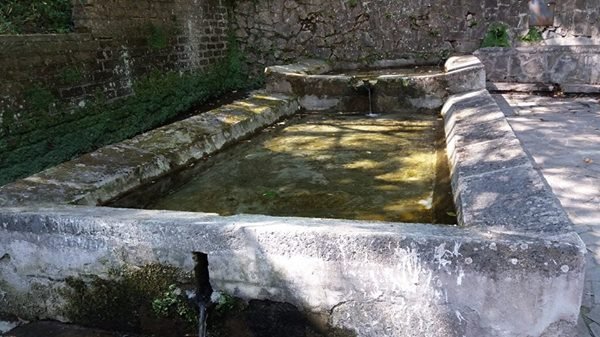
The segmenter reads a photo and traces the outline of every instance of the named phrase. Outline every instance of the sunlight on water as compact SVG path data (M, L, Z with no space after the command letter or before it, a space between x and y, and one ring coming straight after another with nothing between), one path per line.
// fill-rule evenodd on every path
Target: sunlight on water
M440 177L447 177L447 171L441 174L437 152L442 121L432 113L423 113L418 115L384 114L378 118L369 118L364 116L311 114L298 116L265 130L251 139L240 143L208 160L197 176L182 187L155 201L146 208L211 212L227 215L243 213L287 216L320 217L411 222L452 222L447 219L436 219L436 214L453 213L450 195L443 196L443 202L434 202L433 192L440 183Z

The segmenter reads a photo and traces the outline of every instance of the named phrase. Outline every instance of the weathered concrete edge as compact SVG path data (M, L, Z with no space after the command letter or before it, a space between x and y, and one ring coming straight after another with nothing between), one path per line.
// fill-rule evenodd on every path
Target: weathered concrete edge
M460 224L466 227L479 226L517 231L565 233L573 231L571 221L541 175L537 172L499 107L487 90L473 92L451 96L446 102L442 110L444 119L447 144L447 151L451 169L452 186ZM500 190L506 186L489 186L488 184L499 184L510 186L513 181L518 182L514 189ZM469 164L469 158L478 158L477 167ZM532 204L542 205L538 211L532 213ZM488 205L478 205L478 199L483 199ZM504 154L510 149L510 159ZM496 194L495 199L490 199L489 194ZM497 143L503 146L493 146Z
M555 84L545 83L525 83L503 82L487 82L485 87L489 90L501 92L548 92L561 91L562 93L573 94L581 93L586 94L600 94L600 85L588 84L563 84L559 86Z
M218 151L225 146L250 135L258 130L298 111L299 107L297 102L294 98L278 94L266 94L262 92L255 92L248 98L172 124L156 129L122 142L104 147L94 152L56 166L21 180L0 187L0 206L73 204L92 205L101 204L139 185L145 181L149 181Z
M0 208L0 280L0 309L27 317L62 319L64 278L91 274L106 278L109 268L160 262L188 270L193 268L192 252L208 253L212 280L214 287L248 299L259 298L290 302L310 311L330 313L333 325L358 331L367 336L392 336L413 324L388 316L375 324L378 313L372 306L383 306L395 313L410 316L423 323L437 318L435 330L424 331L428 336L511 336L540 336L560 325L563 337L575 324L581 298L580 280L584 274L583 245L575 233L548 235L494 233L475 228L461 228L430 225L241 215L225 217L210 214L67 206L51 208ZM351 320L344 319L354 310L363 310Z
M408 98L402 104L409 108L419 108L436 109L442 106L444 100L450 95L485 89L485 68L478 58L468 55L451 57L444 64L444 73L404 75L395 74L373 76L368 79L373 81L373 89L377 105L383 105L382 111L389 111L390 107L398 104L397 100L401 98ZM325 66L316 60L286 65L269 67L266 70L266 86L268 91L297 96L302 107L308 110L330 111L341 110L352 111L356 102L352 98L357 96L354 88L356 80L361 76L339 75L323 75ZM419 93L416 97L403 97L415 91Z

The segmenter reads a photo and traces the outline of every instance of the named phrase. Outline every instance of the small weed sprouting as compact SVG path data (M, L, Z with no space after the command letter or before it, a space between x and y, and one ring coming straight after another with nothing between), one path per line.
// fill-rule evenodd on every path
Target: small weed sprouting
M530 27L529 30L526 35L522 36L520 39L521 41L531 43L539 42L543 40L543 37L540 31L535 27Z
M508 32L508 26L502 23L493 23L490 24L481 44L481 48L490 47L510 47L510 38Z

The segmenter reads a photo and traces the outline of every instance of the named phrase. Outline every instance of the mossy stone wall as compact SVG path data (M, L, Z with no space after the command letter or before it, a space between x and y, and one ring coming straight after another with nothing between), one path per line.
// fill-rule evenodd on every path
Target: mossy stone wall
M73 7L74 34L0 35L0 71L4 75L0 85L0 185L31 174L103 145L129 137L153 127L200 102L229 90L243 87L239 57L229 44L227 8L220 0L201 1L187 0L118 0L112 1L74 0Z

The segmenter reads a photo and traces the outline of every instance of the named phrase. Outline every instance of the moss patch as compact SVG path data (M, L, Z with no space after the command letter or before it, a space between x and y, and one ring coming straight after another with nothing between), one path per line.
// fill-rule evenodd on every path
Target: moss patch
M0 132L0 185L34 173L105 145L121 141L151 129L164 123L174 117L229 91L252 87L261 81L256 81L248 76L243 58L235 42L231 39L229 51L223 62L207 72L155 72L137 80L132 84L135 95L109 103L100 95L85 106L73 108L60 103L57 97L48 88L34 87L25 93L25 107L21 110L3 112Z
M72 25L72 5L71 0L55 0L49 1L33 0L2 0L0 3L0 34L44 33L65 33L71 31Z
M67 303L65 310L67 317L76 323L88 326L121 331L142 332L160 332L162 336L179 336L194 330L193 313L193 306L185 300L185 296L180 288L191 282L191 275L173 267L156 264L152 264L134 269L112 270L108 279L93 277L87 282L82 279L71 278L66 281L68 286L65 290L65 296ZM162 303L161 311L156 308L156 303ZM178 310L171 310L175 305Z

